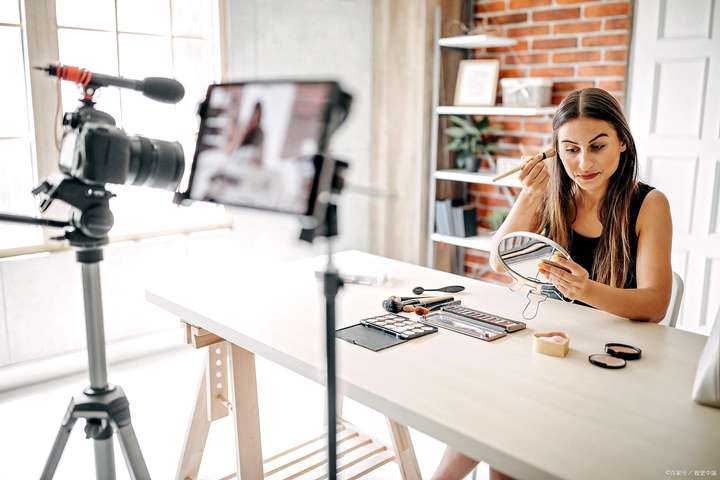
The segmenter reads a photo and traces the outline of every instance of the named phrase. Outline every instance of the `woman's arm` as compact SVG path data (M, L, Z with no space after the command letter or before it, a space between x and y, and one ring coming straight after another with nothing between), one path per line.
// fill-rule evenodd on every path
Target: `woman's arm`
M519 178L523 184L523 188L506 219L493 236L490 257L490 265L497 272L504 272L505 269L497 256L497 247L504 235L517 231L535 231L539 224L543 199L549 180L548 168L542 159L528 162L521 171Z
M637 221L638 247L636 263L637 288L631 289L614 288L588 279L588 272L570 260L562 259L558 262L568 267L572 273L567 273L549 266L542 268L548 272L548 277L564 295L608 312L634 320L658 322L664 318L669 302L672 286L671 252L672 232L672 224L668 200L661 192L654 190L648 194L641 208Z

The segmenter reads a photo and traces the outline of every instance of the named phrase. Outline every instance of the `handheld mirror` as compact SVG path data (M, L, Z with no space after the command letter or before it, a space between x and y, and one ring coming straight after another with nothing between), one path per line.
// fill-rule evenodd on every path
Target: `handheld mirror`
M560 255L566 258L571 258L564 248L555 242L543 236L529 232L513 232L504 236L498 245L497 254L503 265L514 280L513 290L526 292L528 301L523 310L522 314L524 319L532 319L536 317L540 303L550 298L566 301L572 301L563 296L550 281L540 274L539 265L543 260L553 264L553 255Z

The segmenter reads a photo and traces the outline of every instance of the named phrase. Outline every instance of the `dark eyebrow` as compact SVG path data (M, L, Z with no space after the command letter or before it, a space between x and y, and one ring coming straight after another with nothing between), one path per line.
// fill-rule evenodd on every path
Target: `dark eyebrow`
M589 141L588 143L591 143L599 138L603 136L608 137L610 137L605 133L600 133ZM576 145L580 145L579 144L573 141L569 140L562 140L561 143L571 143Z

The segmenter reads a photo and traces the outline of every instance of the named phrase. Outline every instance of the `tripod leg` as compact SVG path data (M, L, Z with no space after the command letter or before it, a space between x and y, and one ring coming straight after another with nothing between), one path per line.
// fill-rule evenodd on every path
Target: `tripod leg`
M105 439L94 439L94 449L95 465L97 478L112 480L116 478L115 472L114 449L112 434L112 430L110 430L111 435Z
M72 398L62 422L41 476L41 480L50 480L54 475L67 442L73 427L77 419L74 417L75 403Z
M150 480L150 476L132 426L129 422L123 426L119 426L116 430L121 448L125 458L126 464L132 480Z

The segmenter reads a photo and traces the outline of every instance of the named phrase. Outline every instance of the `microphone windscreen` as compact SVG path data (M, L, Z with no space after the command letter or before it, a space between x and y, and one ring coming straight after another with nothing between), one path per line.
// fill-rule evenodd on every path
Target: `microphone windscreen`
M176 80L162 77L148 77L143 80L141 90L144 95L151 99L166 103L177 103L183 99L185 92L183 85Z

